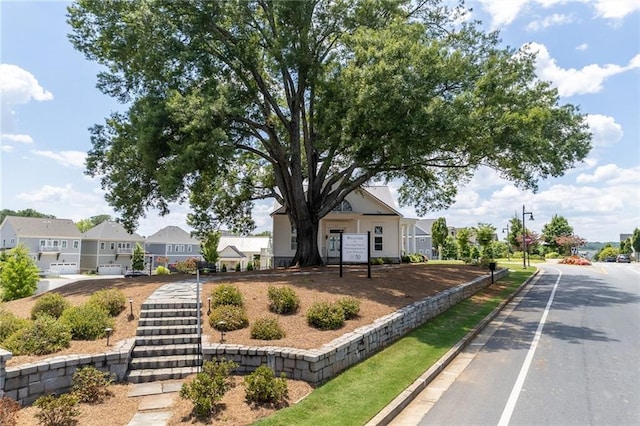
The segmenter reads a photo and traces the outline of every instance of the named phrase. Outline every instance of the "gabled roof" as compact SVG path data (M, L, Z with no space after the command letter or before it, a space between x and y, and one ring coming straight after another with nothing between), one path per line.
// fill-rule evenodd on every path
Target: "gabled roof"
M144 241L143 237L136 233L131 234L126 231L122 224L111 221L105 221L87 231L83 236L84 239L92 240L115 241Z
M74 222L69 219L54 219L12 216L7 216L1 226L9 225L18 236L22 238L29 237L48 237L52 238L57 237L79 239L81 238L81 234Z
M199 245L200 241L192 237L188 232L177 226L168 226L149 236L145 240L146 243L156 243L169 244L167 243L176 244L184 244Z
M226 246L224 249L219 252L219 258L222 259L222 258L229 259L237 259L244 258L248 257L234 246Z
M416 226L418 228L423 232L421 235L431 235L432 226L433 224L437 219L421 219L417 221Z
M271 238L267 236L248 236L244 237L238 236L221 236L218 246L218 250L221 251L221 248L224 248L228 246L232 246L243 252L256 253L260 253L262 249L271 248Z

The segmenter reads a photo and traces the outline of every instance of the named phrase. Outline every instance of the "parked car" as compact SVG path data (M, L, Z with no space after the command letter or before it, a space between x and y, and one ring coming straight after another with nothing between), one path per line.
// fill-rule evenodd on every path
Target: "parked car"
M619 254L616 259L616 262L619 263L629 263L631 262L630 257L628 254Z
M127 270L124 275L125 278L129 278L143 276L148 276L148 274L146 271L132 270Z
M605 256L604 262L616 262L616 257L612 256L607 256L606 258Z

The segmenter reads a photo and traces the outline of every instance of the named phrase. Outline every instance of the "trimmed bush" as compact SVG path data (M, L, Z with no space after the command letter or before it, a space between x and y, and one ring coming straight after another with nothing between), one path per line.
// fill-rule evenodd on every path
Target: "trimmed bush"
M335 330L341 328L344 324L344 314L343 309L339 305L327 302L315 302L309 309L306 314L307 321L309 325L322 330Z
M268 340L276 340L285 337L285 333L278 321L276 317L263 317L255 320L251 328L251 339Z
M224 283L219 284L221 285L216 286L213 290L211 294L212 302L212 307L217 307L222 305L226 305L243 306L243 300L242 295L240 291L236 286L230 284Z
M247 402L257 404L270 403L279 406L285 405L288 398L288 389L286 381L286 376L283 372L280 378L276 378L272 369L266 366L260 366L255 371L244 378L243 385L245 388L245 398Z
M106 373L99 370L92 366L88 366L79 369L73 374L71 391L77 398L80 402L91 403L98 403L102 402L109 396L113 395L109 387L114 381L114 375L111 373Z
M114 328L114 321L106 309L97 305L86 303L88 304L69 308L63 314L59 320L70 328L73 340L95 340L105 336L105 328Z
M11 335L20 329L25 327L30 324L28 320L16 317L12 312L6 311L0 309L0 344Z
M372 259L371 262L372 265L382 265L386 262L382 258L378 257L379 258Z
M63 394L58 397L51 395L43 396L39 398L34 402L34 406L41 410L34 416L39 420L39 424L45 426L69 426L77 424L76 418L80 413L76 406L78 402L77 398L71 394Z
M236 263L235 270L236 272L240 272L241 271L241 267L239 263L237 265Z
M44 313L45 314L57 319L61 316L64 310L71 306L69 302L61 295L57 293L46 293L37 300L31 311L31 319L35 320L40 315Z
M116 316L125 309L126 301L126 297L122 291L115 289L106 289L104 290L99 290L91 295L87 302L88 305L94 305L102 308L106 310L110 316Z
M168 275L170 274L170 270L166 267L161 265L157 267L155 271L156 275Z
M226 361L224 358L219 362L205 361L203 365L203 372L197 374L195 378L191 381L183 384L179 394L181 398L190 400L194 405L193 411L196 416L200 418L206 418L218 408L218 403L227 391L232 388L233 383L230 377L230 372L238 366L232 361Z
M345 320L349 320L354 318L358 316L360 309L360 301L354 297L348 296L340 299L335 303L342 308L344 315Z
M290 314L295 313L299 309L300 299L292 288L288 286L279 287L273 286L269 286L268 289L269 311L279 314Z
M5 426L15 426L17 422L16 416L21 407L19 403L12 398L5 395L0 398L0 425Z
M6 339L3 344L4 347L15 355L43 355L57 352L65 348L69 347L72 335L69 327L54 318L47 315L41 314L36 320L32 321L26 326L19 329Z
M231 331L246 328L249 324L248 317L243 307L231 305L222 305L214 308L209 316L209 323L211 327L218 331ZM222 321L224 325L218 324Z

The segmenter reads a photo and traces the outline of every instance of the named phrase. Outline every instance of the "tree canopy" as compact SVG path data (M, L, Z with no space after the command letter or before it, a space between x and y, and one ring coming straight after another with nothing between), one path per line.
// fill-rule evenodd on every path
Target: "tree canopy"
M561 248L568 248L567 244L573 244L567 237L571 237L573 235L574 231L573 227L569 225L568 220L562 216L554 215L550 222L544 225L542 229L542 236L551 251L561 252ZM563 237L561 242L557 240L561 237Z
M198 228L216 229L219 223L246 234L254 227L251 215L254 200L274 198L283 206L297 232L298 244L294 261L304 266L322 263L317 244L318 222L351 192L373 181L400 180L400 203L414 206L419 215L451 205L459 185L467 181L478 167L488 166L520 187L536 191L538 179L560 175L587 156L591 142L583 117L573 104L559 105L557 90L535 76L533 52L501 47L498 32L484 33L477 23L459 19L464 8L449 9L441 0L402 1L309 0L305 1L175 1L161 0L109 1L78 0L68 8L72 44L88 58L106 67L99 75L98 88L128 105L128 111L111 115L91 129L92 146L87 159L87 174L100 177L108 200L131 230L150 207L167 214L169 202L189 202L193 211L190 222Z

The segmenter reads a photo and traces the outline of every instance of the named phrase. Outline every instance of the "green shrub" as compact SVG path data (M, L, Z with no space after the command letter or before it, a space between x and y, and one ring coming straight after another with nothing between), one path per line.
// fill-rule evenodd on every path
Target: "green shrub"
M245 388L245 398L248 403L260 404L261 403L270 403L279 406L284 405L288 397L288 389L286 381L286 376L283 372L280 378L276 378L272 369L266 366L260 366L255 371L244 378L243 385Z
M290 314L294 313L299 309L300 299L292 288L288 286L279 287L273 286L269 286L268 289L269 311L280 314Z
M251 328L251 339L270 340L276 340L285 337L285 333L278 321L276 317L263 317L255 320Z
M378 257L378 258L373 259L371 260L371 264L376 265L383 265L385 262L383 258Z
M309 309L306 314L307 321L309 325L322 330L335 330L341 328L344 324L344 314L343 310L339 305L327 302L315 302Z
M6 311L0 309L0 344L11 335L20 329L25 327L29 324L28 320L16 317L12 312Z
M7 301L18 299L33 295L37 289L39 278L39 270L34 261L30 256L28 248L21 244L3 254L2 268L0 268L0 283L2 300Z
M249 324L248 317L243 307L231 305L222 305L214 308L209 316L209 323L211 327L219 331L231 331L246 328ZM223 321L225 325L218 324Z
M79 369L73 374L71 391L77 398L80 402L91 403L96 403L103 402L106 397L114 395L108 387L114 382L114 377L112 373L106 373L99 370L92 366L88 366Z
M15 426L17 422L16 416L21 407L19 403L12 398L5 395L0 398L0 425L5 426Z
M125 309L126 301L126 297L122 291L115 289L104 289L96 292L91 295L86 304L98 306L105 309L109 315L114 317L116 316Z
M223 264L221 270L221 272L227 272L227 268L226 264Z
M39 420L39 424L45 426L71 426L77 423L76 417L78 417L80 413L76 406L78 402L77 398L71 394L63 394L58 397L51 395L39 397L33 405L41 410L34 415Z
M545 254L545 259L556 259L560 257L560 254L557 252L549 252Z
M247 271L253 271L254 269L253 263L251 262L250 261L247 265Z
M223 305L228 305L243 306L243 300L242 295L240 291L236 286L230 284L224 283L219 284L221 285L216 286L213 290L211 294L212 302L212 306L215 307Z
M241 267L239 263L237 265L236 263L235 270L236 272L240 272L241 271Z
M354 318L359 315L360 307L360 301L354 297L348 296L340 299L335 303L342 308L344 315L345 320L349 320Z
M227 361L223 358L220 362L206 361L203 366L203 371L197 374L195 378L191 381L183 384L179 394L181 398L189 400L194 404L193 410L196 416L200 418L206 418L218 408L217 405L227 391L232 388L233 382L230 377L230 372L238 366L232 361Z
M36 320L32 321L9 336L3 343L4 347L15 355L43 355L57 352L65 348L69 347L72 335L69 327L54 318L47 315L41 314Z
M87 304L66 309L60 319L61 322L67 325L70 329L74 340L95 340L105 336L105 328L114 328L114 320L110 316L108 311L104 308L94 304L87 303Z
M31 311L31 319L36 319L39 315L43 313L57 319L61 316L63 312L66 308L70 307L70 303L61 295L57 293L46 293L36 301Z
M155 271L156 275L168 275L170 274L170 270L166 267L161 265L157 267Z

